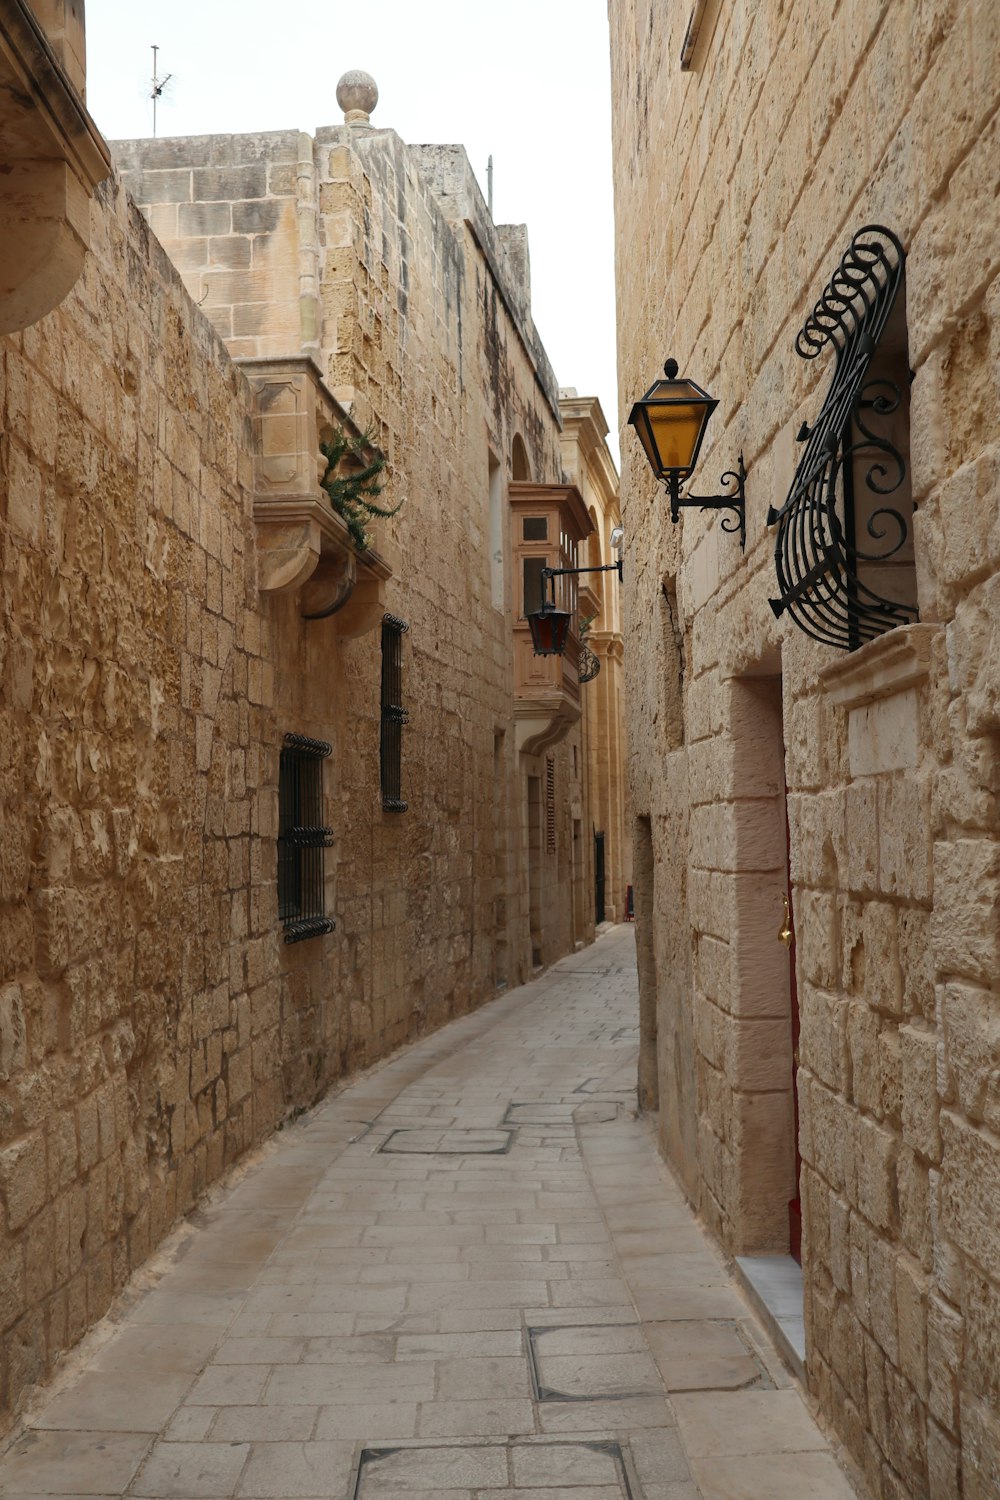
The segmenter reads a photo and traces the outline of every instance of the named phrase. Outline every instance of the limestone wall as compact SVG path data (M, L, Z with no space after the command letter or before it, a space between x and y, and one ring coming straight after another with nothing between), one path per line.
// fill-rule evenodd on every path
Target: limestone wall
M2 1302L4 1407L96 1319L172 1221L237 1153L279 1119L287 1103L281 1081L282 1021L275 955L263 961L261 885L274 878L251 853L274 779L273 732L262 701L270 671L255 605L251 526L246 497L251 452L249 391L123 191L111 185L94 208L91 255L79 285L55 314L2 341L3 500L0 519L5 624L2 636L2 883L0 887L0 1180L4 1209Z
M259 176L278 201L299 136L230 141L186 168L161 164L131 169L169 215L208 207L193 198L199 172L212 193L231 192L229 248L205 309L228 333L256 299L274 315L238 353L313 354L387 454L385 502L404 501L395 520L377 523L377 546L391 562L385 606L411 625L403 647L405 815L384 812L379 794L380 632L351 637L302 616L299 595L260 593L252 515L255 416L250 386L201 310L203 264L178 274L120 185L107 189L93 212L92 253L79 287L53 315L2 342L0 552L6 613L0 644L0 793L4 831L0 885L0 1313L5 1411L98 1316L168 1227L229 1164L333 1080L529 975L527 773L514 754L509 595L494 605L489 552L491 454L509 476L518 435L540 478L561 478L555 388L523 306L498 287L490 260L464 218L449 221L403 144L388 133L370 137L365 157L335 130L316 155L313 235L326 248L323 289L287 272L286 248L302 235L299 217L276 213L274 230L235 229ZM324 815L335 836L326 858L326 901L336 932L287 947L276 910L278 751L288 730L333 743L324 771ZM574 920L573 885L583 880L572 836L583 798L578 729L554 749L555 841L546 855L545 963L593 934ZM271 239L265 281L252 279L259 235ZM186 174L186 195L171 205L164 175ZM221 231L199 235L211 262Z
M709 5L689 72L679 66L687 9L662 11L648 0L611 0L620 316L619 344L626 566L635 586L625 592L631 790L637 821L645 1082L648 1098L659 1094L661 1138L700 1209L732 1251L786 1251L796 1178L791 1016L793 981L801 1020L797 1076L809 1382L880 1500L990 1495L1000 1488L1000 1256L994 1212L1000 1174L993 1068L1000 932L997 681L1000 459L996 174L1000 41L996 7L984 2ZM793 339L857 228L875 221L896 230L907 250L905 304L911 387L910 437L920 621L865 648L858 663L775 620L767 600L777 592L766 509L784 503L796 462L795 432L819 410L833 361L799 359ZM675 530L625 417L669 356L720 399L692 488L709 494L742 447L748 469L747 555L712 516L688 510ZM786 809L795 943L791 969L778 936L787 884Z

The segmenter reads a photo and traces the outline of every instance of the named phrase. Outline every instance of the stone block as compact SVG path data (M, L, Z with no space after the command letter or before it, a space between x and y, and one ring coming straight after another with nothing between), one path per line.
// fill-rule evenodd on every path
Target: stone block
M859 894L873 893L879 888L879 849L878 786L869 780L847 786L845 793L845 820L846 876L848 889Z
M26 1066L28 1058L27 1031L24 1009L22 986L13 984L6 984L0 990L0 1082L6 1083Z
M18 1321L24 1312L26 1301L23 1246L19 1244L6 1247L0 1254L0 1330L5 1331Z
M837 1304L831 1319L831 1336L830 1353L832 1366L845 1388L853 1392L859 1401L864 1402L866 1388L863 1332L847 1301L842 1301Z
M939 1312L937 1338L939 1351L946 1360L946 1372L951 1378L938 1390L938 1401L931 1406L939 1420L952 1431L957 1431L957 1400L959 1380L973 1393L996 1407L1000 1401L1000 1288L974 1266L967 1269L963 1317L946 1303Z
M898 1256L896 1260L896 1299L898 1326L899 1367L902 1375L907 1379L925 1406L928 1400L927 1312L929 1282L923 1271L905 1256Z
M840 941L839 911L835 896L829 892L803 890L795 893L793 920L797 957L805 977L814 984L828 989L837 985L840 977L839 949Z
M940 1140L938 1130L937 1059L938 1042L936 1034L929 1030L905 1026L900 1029L902 1072L902 1122L904 1139L930 1161L937 1161L940 1151Z
M891 1233L896 1223L896 1167L897 1139L894 1133L865 1116L856 1116L854 1122L852 1159L849 1165L848 1196L873 1226Z
M899 964L896 909L885 902L867 902L863 914L863 933L865 952L865 997L873 1007L894 1016L899 1015L902 1009L902 977Z
M181 240L185 240L215 236L228 236L233 230L232 205L228 202L195 202L181 203L177 211L177 234Z
M879 1114L898 1132L902 1105L902 1076L901 1043L898 1029L892 1025L884 1025L878 1034L878 1057L880 1104Z
M845 1044L848 1002L806 984L801 990L799 996L799 1019L800 1023L799 1058L801 1065L811 1071L829 1088L836 1092L842 1092L846 1084L846 1067L848 1056Z
M901 1239L904 1246L927 1273L931 1271L933 1258L931 1222L929 1169L924 1161L906 1145L902 1143L897 1164L897 1173Z
M882 1113L882 1082L879 1051L880 1019L866 1004L852 1003L847 1006L847 1046L850 1058L852 1098L857 1105L873 1114Z
M928 901L931 893L931 846L929 806L929 784L926 779L893 777L878 780L879 879L882 890L888 894L916 901Z
M950 1099L957 1100L964 1112L976 1120L985 1120L993 1126L1000 1124L1000 1089L997 1077L998 1058L1000 1054L1000 1028L996 1016L996 1002L992 994L974 985L953 982L938 989L940 1046L937 1053L939 1072L938 1086Z
M870 1331L871 1319L870 1304L869 1251L873 1238L871 1229L860 1215L851 1211L849 1225L849 1245L851 1276L852 1305L862 1325Z
M267 196L243 202L233 202L232 207L232 225L234 234L252 236L273 236L280 228L282 238L287 238L289 245L294 247L294 204L272 196Z
M962 1500L961 1461L961 1451L957 1442L930 1419L927 1426L927 1472L930 1500Z
M935 1017L934 958L930 941L931 914L918 908L899 908L897 912L897 942L903 989L903 1009L906 1015L919 1016L932 1023Z
M19 1230L42 1208L47 1196L47 1175L44 1135L36 1131L0 1149L0 1187L6 1207L7 1224L11 1230Z
M941 1114L942 1154L940 1196L940 1218L942 1231L996 1281L1000 1281L1000 1223L995 1208L1000 1187L1000 1153L997 1149L996 1138L948 1110Z
M193 172L193 189L191 195L196 202L231 202L265 198L267 193L267 168L263 162L258 161L234 166L195 168Z
M897 1365L899 1358L898 1327L896 1296L897 1252L895 1246L877 1234L869 1240L868 1258L869 1329L888 1360Z
M187 202L192 199L192 173L190 167L181 167L157 169L143 169L128 176L128 189L140 205Z
M994 1407L963 1390L961 1400L961 1436L963 1500L990 1500L1000 1492L1000 1417Z
M912 768L918 764L921 744L920 717L917 689L913 688L890 697L883 701L864 705L851 709L848 715L848 729L850 768L852 776L861 777Z
M843 1293L849 1294L851 1290L850 1215L849 1205L839 1195L831 1193L828 1198L829 1230L829 1268L834 1285Z
M802 1149L804 1159L810 1160L831 1187L841 1192L845 1185L845 1149L848 1145L852 1112L841 1098L816 1081L811 1081L807 1090L800 1090L800 1108L803 1126Z
M934 845L934 906L931 934L937 968L940 975L969 977L989 986L1000 968L1000 844L990 839L965 839Z

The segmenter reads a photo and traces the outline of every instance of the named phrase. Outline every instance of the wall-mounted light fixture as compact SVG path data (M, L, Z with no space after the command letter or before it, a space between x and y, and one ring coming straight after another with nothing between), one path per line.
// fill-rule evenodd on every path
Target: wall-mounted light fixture
M540 573L541 605L539 610L527 613L527 617L535 655L562 655L565 649L572 613L559 609L555 604L553 579L560 576L588 573L615 571L621 583L623 573L622 552L624 537L623 527L613 528L610 543L617 556L616 562L600 566L569 568L543 568ZM551 584L552 599L546 597Z
M695 468L709 419L719 403L693 381L679 378L676 360L668 359L664 367L665 379L658 380L632 408L628 421L636 430L654 474L667 488L670 497L671 519L676 524L682 507L733 512L721 519L722 530L739 533L741 549L745 550L745 471L742 452L738 459L738 467L723 474L720 483L731 487L731 494L707 497L681 494L681 488Z

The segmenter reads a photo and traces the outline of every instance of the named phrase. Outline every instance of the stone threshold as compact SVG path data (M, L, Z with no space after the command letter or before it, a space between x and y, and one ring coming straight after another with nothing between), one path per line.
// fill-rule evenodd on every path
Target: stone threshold
M738 1280L751 1303L763 1322L788 1369L805 1389L807 1385L805 1366L804 1301L802 1269L791 1255L774 1255L735 1256Z

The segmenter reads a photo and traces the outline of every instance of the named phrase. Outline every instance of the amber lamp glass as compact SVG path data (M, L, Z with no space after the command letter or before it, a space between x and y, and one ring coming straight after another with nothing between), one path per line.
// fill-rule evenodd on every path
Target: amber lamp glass
M657 381L633 407L628 421L636 429L654 473L661 481L671 475L681 480L693 473L709 419L719 403L694 382L686 379L677 379L678 364L670 358L664 366L665 378Z
M553 604L543 604L540 610L527 614L535 655L562 655L565 648L571 616L569 612L557 609Z

